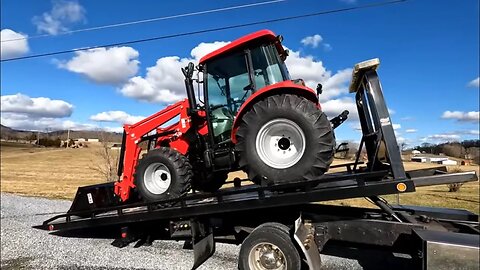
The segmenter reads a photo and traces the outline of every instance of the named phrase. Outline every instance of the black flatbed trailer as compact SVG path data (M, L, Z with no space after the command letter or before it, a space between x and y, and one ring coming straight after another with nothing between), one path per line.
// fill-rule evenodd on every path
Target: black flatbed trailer
M344 172L326 174L318 179L271 186L241 185L242 180L235 178L233 187L225 188L213 193L191 193L181 198L147 203L139 202L120 204L113 194L113 184L109 183L79 188L71 208L67 213L50 218L36 228L52 231L61 234L87 230L114 229L121 236L111 244L122 248L133 242L138 246L151 243L155 239L185 240L185 248L192 248L195 257L193 269L197 268L215 252L215 242L225 242L242 245L239 260L239 269L280 269L286 265L288 269L320 269L321 264L320 253L354 258L359 251L378 250L391 254L394 266L402 265L407 269L478 269L480 238L478 216L465 210L392 205L379 196L383 195L414 192L416 187L479 180L475 172L447 174L445 168L405 172L376 71L377 63L361 63L356 66L351 87L355 93L363 135L355 162L339 165L346 167ZM378 209L325 205L318 202L364 197L376 205ZM368 162L364 165L359 161L361 150L365 146Z

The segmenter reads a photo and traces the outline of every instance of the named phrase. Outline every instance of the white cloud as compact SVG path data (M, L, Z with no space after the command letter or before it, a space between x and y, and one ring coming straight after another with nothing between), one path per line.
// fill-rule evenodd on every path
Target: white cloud
M132 124L137 122L145 118L146 117L140 116L133 116L123 111L108 111L106 112L102 112L91 116L90 119L91 120L99 122L117 122L123 124Z
M95 82L105 84L112 84L116 85L124 83L138 72L138 66L139 62L137 59L139 55L138 51L130 47L114 47L110 48L100 48L83 51L78 51L74 57L65 63L60 63L59 67L66 69L72 72L84 75L89 79Z
M408 133L415 133L419 130L415 129L406 129L405 132Z
M203 42L191 50L191 55L195 60L199 60L204 56L211 52L224 46L230 43L231 42L219 41L214 41L216 42L208 43Z
M350 124L350 127L354 130L361 133L362 132L362 128L360 123L358 122L354 123L356 124Z
M456 132L457 133L465 135L476 135L476 136L480 135L480 131L478 130L465 130Z
M323 41L323 39L320 34L316 34L312 36L308 36L302 39L301 42L304 46L309 46L313 48L317 48L319 44Z
M300 52L290 51L290 55L285 61L292 79L296 79L300 78L304 80L307 86L315 90L317 85L320 82L323 86L323 92L320 96L321 101L328 100L332 98L348 92L348 84L351 78L351 74L352 70L350 68L341 70L334 74L323 66L323 62L314 60L312 56L302 56Z
M12 128L20 130L41 131L50 131L71 129L72 130L95 130L99 128L95 125L75 122L70 120L62 120L57 118L47 117L38 117L30 115L18 113L2 113L0 120L2 125Z
M337 116L345 110L349 111L348 119L358 120L358 114L356 105L354 100L350 97L344 97L342 98L329 100L325 102L321 103L321 107L324 112L326 113L329 118L332 118Z
M1 40L0 49L0 58L2 60L16 57L21 56L25 54L29 51L28 40L28 35L16 32L10 29L2 29L0 32L0 42Z
M180 69L187 66L189 62L198 62L201 57L229 43L216 41L212 43L201 43L191 50L191 58L181 58L177 56L173 56L163 57L157 60L156 65L151 67L147 68L147 73L145 77L137 76L130 79L120 90L123 95L137 99L142 101L160 103L171 103L179 100L185 97L185 87L183 83L184 77Z
M460 138L461 137L457 134L448 133L444 133L442 134L436 134L430 135L421 139L423 141L434 141L439 142L454 141L458 141Z
M85 22L85 16L86 10L76 1L54 0L52 8L49 12L44 12L41 16L37 16L33 17L32 21L36 26L38 32L43 33L47 33L53 35L59 34L60 32L64 32L69 30L68 25L79 22Z
M321 35L317 34L314 34L316 35L304 37L301 41L301 43L306 47L316 48L321 44L325 52L326 51L330 51L333 49L332 48L331 44L323 42L323 38Z
M122 133L123 133L124 130L123 127L119 126L117 127L103 127L99 129L103 130L107 132Z
M401 125L399 124L392 124L393 129L396 130L401 128Z
M67 117L71 115L73 110L73 105L69 103L62 100L53 100L49 98L43 97L32 98L26 95L18 93L14 95L7 95L1 96L1 112L11 113L15 113L27 115L34 117L45 117L56 118Z
M155 65L147 68L147 72L145 76L137 76L130 78L128 82L119 89L123 95L143 101L159 103L171 103L179 100L185 97L185 90L183 82L183 75L180 69L185 66L190 62L197 63L200 58L214 50L226 45L229 42L221 42L217 41L212 43L201 43L191 50L190 57L186 58L182 58L178 56L169 56L158 59ZM335 97L348 93L348 86L351 76L351 69L346 69L333 73L325 68L322 62L314 59L310 56L304 56L295 51L291 51L289 56L286 61L292 79L302 78L310 88L315 89L318 83L322 83L323 87L323 93L321 96L321 102L327 101Z
M401 144L403 143L408 144L407 141L407 139L403 137L399 136L396 135L397 144Z
M442 118L447 119L455 119L459 121L466 122L464 121L478 122L480 119L480 112L478 111L462 112L464 111L445 111L442 116Z
M103 127L95 124L78 122L70 120L63 120L58 118L44 117L37 117L29 115L16 113L2 113L0 119L1 124L8 127L19 130L37 131L48 132L52 131L63 130L76 130L97 131L104 130L104 131L121 133L124 129L120 126L112 127Z
M468 85L469 87L478 88L480 87L480 77L477 77L477 78L469 82Z

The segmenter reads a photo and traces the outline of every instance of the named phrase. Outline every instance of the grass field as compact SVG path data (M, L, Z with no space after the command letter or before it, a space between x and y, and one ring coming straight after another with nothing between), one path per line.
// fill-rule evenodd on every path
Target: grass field
M1 142L0 152L1 160L1 171L0 186L1 191L31 196L37 196L55 198L73 199L78 186L97 184L103 181L102 176L92 168L102 162L98 154L99 147L92 144L89 148L69 149L56 149L38 148L27 145ZM407 204L442 207L459 208L466 209L478 214L480 201L479 196L479 181L464 184L458 192L449 192L446 185L418 188L416 193L402 194L399 198L401 204ZM373 205L362 198L327 202L332 204L369 207ZM405 168L409 170L431 167L433 165L410 162L404 162ZM448 169L459 168L464 171L476 170L478 176L479 172L479 166L456 166ZM396 203L396 195L389 195L384 197L392 203ZM242 172L230 173L230 179L237 176L244 177ZM334 161L338 163L343 161Z

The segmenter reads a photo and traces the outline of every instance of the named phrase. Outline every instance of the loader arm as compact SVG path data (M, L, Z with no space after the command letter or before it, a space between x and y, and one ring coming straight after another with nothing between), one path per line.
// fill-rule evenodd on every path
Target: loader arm
M146 136L151 132L156 130L155 138L161 141L173 141L171 147L184 154L188 151L188 143L184 140L182 135L190 129L191 123L191 117L188 115L189 105L188 99L184 99L132 125L124 125L124 138L119 160L119 181L115 183L114 189L114 193L121 198L122 201L126 201L129 197L131 188L135 188L134 179L135 167L138 161L142 149L139 144L150 136ZM181 117L178 122L165 128L160 127L177 116Z

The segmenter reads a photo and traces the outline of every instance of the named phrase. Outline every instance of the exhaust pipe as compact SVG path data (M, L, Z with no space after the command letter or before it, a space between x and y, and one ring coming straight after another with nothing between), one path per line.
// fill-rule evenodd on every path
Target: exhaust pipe
M186 91L190 109L189 110L189 115L191 115L196 111L197 105L196 107L196 102L193 85L193 80L192 78L194 69L194 65L191 61L186 68L182 68L182 71L185 77L185 83Z

